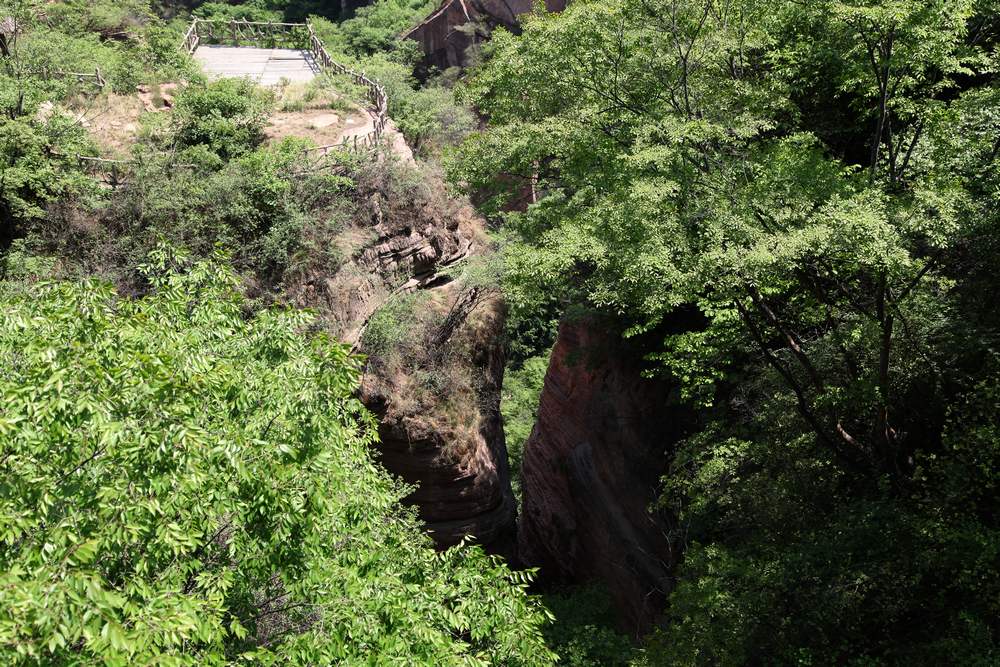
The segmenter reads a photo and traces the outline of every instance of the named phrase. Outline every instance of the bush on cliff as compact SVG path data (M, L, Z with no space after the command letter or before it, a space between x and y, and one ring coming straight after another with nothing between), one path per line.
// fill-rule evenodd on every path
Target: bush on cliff
M7 664L374 664L551 664L541 636L542 610L524 591L526 580L475 548L461 547L435 554L412 514L397 503L406 491L371 461L374 423L355 397L359 365L344 346L300 333L311 318L299 311L264 311L247 320L232 274L213 261L192 263L161 248L144 269L155 291L140 300L121 299L109 286L96 283L0 283L0 462L0 662Z

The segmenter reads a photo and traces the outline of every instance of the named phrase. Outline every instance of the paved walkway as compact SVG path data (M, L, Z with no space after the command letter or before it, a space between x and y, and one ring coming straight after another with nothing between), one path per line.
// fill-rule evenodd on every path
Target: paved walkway
M264 86L278 85L283 79L293 82L309 82L319 73L319 67L309 51L290 49L274 49L207 45L198 47L193 56L201 65L203 69L212 79L230 78L248 78Z

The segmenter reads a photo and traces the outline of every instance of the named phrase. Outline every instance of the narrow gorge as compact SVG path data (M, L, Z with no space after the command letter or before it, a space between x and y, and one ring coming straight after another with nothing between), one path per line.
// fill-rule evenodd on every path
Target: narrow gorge
M1000 0L0 0L0 665L14 665L658 667L778 666L925 667L1000 665L1000 317L991 297L1000 286Z

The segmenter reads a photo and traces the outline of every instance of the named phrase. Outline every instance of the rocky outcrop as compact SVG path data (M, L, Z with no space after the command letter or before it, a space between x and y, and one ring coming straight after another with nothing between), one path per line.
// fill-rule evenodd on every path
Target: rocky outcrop
M518 28L518 16L533 10L533 0L444 0L437 10L421 23L403 35L404 38L412 39L421 44L428 63L442 69L454 66L464 66L468 48L484 38L494 27L501 26L514 31ZM566 0L546 0L545 4L548 11L560 11L566 8Z
M562 323L544 383L536 425L524 448L522 471L523 504L519 535L520 556L527 564L541 567L543 575L572 582L599 581L606 586L630 632L638 636L648 630L657 613L662 612L676 555L666 536L670 518L651 509L673 445L684 434L688 413L672 404L670 383L641 377L641 353L628 349L612 325L592 319Z
M339 339L353 344L357 343L365 324L375 311L394 293L412 291L435 283L441 270L467 257L473 250L474 241L478 231L468 219L462 222L455 219L441 224L430 223L395 228L385 224L377 224L369 231L353 230L356 239L344 241L345 245L361 245L350 261L331 274L318 272L297 284L288 286L288 292L297 305L319 309L329 328Z
M467 203L426 194L415 197L371 195L357 218L371 224L349 226L335 236L310 239L311 245L332 249L326 254L344 259L333 271L320 263L284 286L293 303L316 310L329 333L365 352L362 333L373 314L396 294L426 290L427 298L406 324L412 327L401 344L383 359L371 356L362 384L361 399L379 418L378 455L386 469L416 487L409 497L439 547L449 547L468 535L493 552L512 556L516 545L515 512L499 408L503 369L502 338L504 311L501 301L486 303L467 319L445 350L436 350L432 359L424 336L458 297L459 288L442 270L466 258L485 251L483 224ZM444 189L433 174L426 174L419 192ZM443 384L428 389L429 380Z
M452 546L468 535L491 552L513 558L516 548L516 510L511 488L507 453L499 410L500 390L504 369L504 358L502 345L503 309L499 301L489 305L489 312L471 322L473 347L469 350L468 361L478 382L473 396L465 396L467 413L462 420L469 429L447 427L434 415L418 410L402 411L393 409L394 396L406 387L367 377L363 387L363 400L380 418L381 460L386 468L416 488L406 500L416 507L430 534L441 549Z

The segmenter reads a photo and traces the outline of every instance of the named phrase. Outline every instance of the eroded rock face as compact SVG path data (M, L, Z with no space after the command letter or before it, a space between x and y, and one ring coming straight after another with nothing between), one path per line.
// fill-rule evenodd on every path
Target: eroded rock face
M648 510L657 497L659 481L665 471L671 450L686 428L687 412L672 405L670 384L641 377L641 355L626 348L612 325L590 319L561 325L541 396L538 420L523 452L523 506L519 534L520 557L528 564L541 567L543 575L573 582L599 581L604 584L633 635L642 635L661 611L671 586L671 569L677 557L666 537L670 517Z
M451 221L442 225L426 224L418 226L394 228L381 224L372 228L372 239L347 263L333 274L319 274L299 284L289 287L289 294L297 305L320 309L332 331L339 339L352 344L356 343L367 320L394 292L404 292L422 288L435 281L439 271L466 257L472 252L477 230L468 222Z
M403 388L382 378L366 378L362 388L362 400L379 416L380 456L384 467L417 488L407 498L418 510L438 548L447 548L469 536L489 551L513 559L516 549L516 510L511 488L507 453L499 408L501 384L505 365L502 345L503 305L498 301L487 306L489 311L467 325L477 329L470 337L479 343L474 346L468 362L479 381L476 394L467 397L471 430L459 434L443 426L432 414L394 410L394 400Z
M402 36L420 42L428 63L442 69L464 65L466 49L478 40L482 42L482 36L477 34L476 24L491 29L499 25L515 31L518 26L517 17L532 10L533 0L444 0L438 9L426 19ZM560 11L566 8L566 0L546 0L545 4L548 11Z
M417 508L439 548L451 546L470 534L489 551L511 556L516 548L515 507L511 489L507 454L499 413L500 389L504 365L501 341L504 309L498 300L480 309L462 328L460 358L450 357L453 370L476 378L475 389L459 397L461 411L452 406L414 404L414 386L423 368L379 370L370 363L362 384L362 400L379 418L379 458L389 471L418 488L406 499ZM467 204L415 204L395 211L375 196L370 203L371 226L350 228L333 242L343 245L350 257L333 271L315 270L285 287L293 303L316 310L329 333L363 351L362 333L371 316L395 294L427 289L435 302L445 309L456 291L441 271L470 255L485 252L483 224Z

